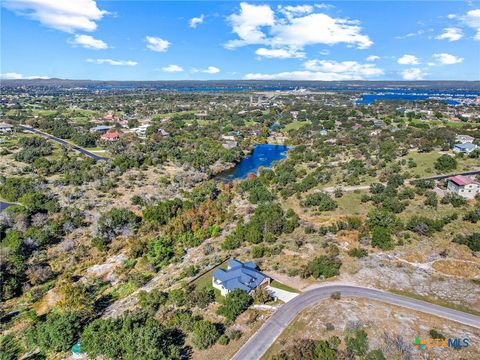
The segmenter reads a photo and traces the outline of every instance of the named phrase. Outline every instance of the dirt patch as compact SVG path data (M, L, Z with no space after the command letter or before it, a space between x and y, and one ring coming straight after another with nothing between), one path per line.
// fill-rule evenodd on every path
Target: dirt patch
M478 359L480 354L480 330L456 323L407 309L369 300L350 298L343 298L339 300L326 300L312 306L300 313L275 342L263 358L268 360L273 355L294 344L301 338L318 339L326 340L332 336L338 336L342 341L340 349L345 349L344 336L350 329L361 328L368 333L369 350L381 348L387 359L439 359L443 360L458 359ZM428 338L430 329L435 329L448 338L469 338L471 346L458 350L450 348L427 349L421 352L411 344L415 337ZM402 357L397 357L395 346L401 342L406 350Z
M480 265L472 262L459 260L448 259L446 260L440 260L436 261L431 265L434 269L445 274L450 275L462 277L475 278L480 276Z

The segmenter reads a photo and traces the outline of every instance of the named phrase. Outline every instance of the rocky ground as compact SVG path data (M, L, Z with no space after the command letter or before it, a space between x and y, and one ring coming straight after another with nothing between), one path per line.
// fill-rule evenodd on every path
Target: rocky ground
M343 341L344 333L351 329L362 328L368 333L370 350L381 348L387 359L436 359L440 360L467 359L471 360L480 358L480 330L404 308L388 305L374 301L350 298L343 298L339 300L329 299L313 306L304 311L296 318L276 341L264 358L268 359L273 355L297 342L301 338L327 340L331 335L339 336ZM457 350L449 348L432 348L419 351L412 343L416 336L427 340L430 329L435 329L447 338L469 338L471 346ZM344 349L344 341L339 348Z

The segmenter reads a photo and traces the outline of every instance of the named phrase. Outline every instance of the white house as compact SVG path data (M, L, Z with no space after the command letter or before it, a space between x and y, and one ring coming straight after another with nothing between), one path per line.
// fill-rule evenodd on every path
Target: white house
M13 126L9 124L5 123L0 123L0 133L9 133L13 131Z
M471 144L474 142L475 138L471 136L467 135L456 135L455 141L458 143L463 144L467 144L467 143Z
M271 279L257 269L256 264L252 262L247 262L243 263L237 260L233 259L228 261L226 270L220 268L214 271L212 275L212 286L220 291L222 296L226 296L230 292L236 289L240 289L250 293L254 291L258 287L265 287L269 285Z
M474 144L470 143L466 143L462 144L463 143L457 143L459 144L454 144L453 149L454 152L459 152L467 154L469 154L478 148L478 146Z
M457 175L449 178L448 179L447 189L465 198L469 199L473 199L476 195L476 194L480 193L480 183L471 177L461 175Z

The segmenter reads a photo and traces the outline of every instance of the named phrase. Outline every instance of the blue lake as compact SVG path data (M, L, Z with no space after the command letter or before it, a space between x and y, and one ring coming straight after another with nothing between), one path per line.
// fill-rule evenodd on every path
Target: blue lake
M371 104L378 100L397 100L408 101L425 100L431 98L431 95L419 94L363 94L361 99L356 101L357 104ZM439 100L444 101L451 105L456 105L459 103L452 99L444 98Z
M254 146L252 153L248 156L242 159L240 163L233 168L219 174L216 178L222 181L232 181L238 179L245 179L249 173L257 174L259 167L271 168L273 162L284 159L286 158L289 147L281 145L263 144L259 144Z

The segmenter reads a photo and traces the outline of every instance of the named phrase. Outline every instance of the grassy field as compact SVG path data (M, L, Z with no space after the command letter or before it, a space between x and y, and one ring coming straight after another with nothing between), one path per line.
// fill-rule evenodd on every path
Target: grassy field
M198 288L202 288L212 284L212 275L214 271L220 268L223 269L227 269L226 259L225 261L224 261L220 264L216 266L193 281L192 282L193 285Z
M474 125L473 124L461 122L444 121L438 120L428 120L414 119L411 121L415 124L427 124L433 126L441 126L443 125L448 127L459 128L467 126Z
M277 281L278 280L273 280L270 285L272 287L290 292L296 293L300 293L300 291Z
M284 129L286 130L284 131L295 130L296 130L308 124L312 124L311 123L310 121L297 121L299 120L295 121L286 125Z

